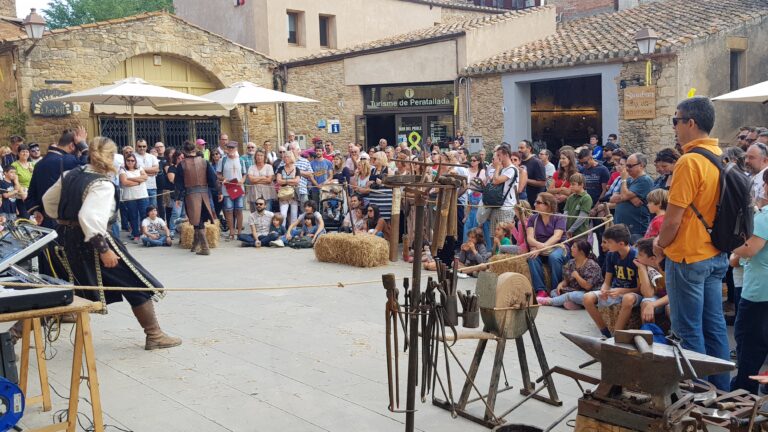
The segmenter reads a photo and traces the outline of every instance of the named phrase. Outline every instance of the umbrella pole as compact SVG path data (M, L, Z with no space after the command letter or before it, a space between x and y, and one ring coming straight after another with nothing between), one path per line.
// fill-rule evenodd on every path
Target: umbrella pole
M248 127L249 119L248 121L249 113L249 109L248 105L244 105L244 121L243 142L243 146L246 147L248 142L249 142L249 131Z
M135 104L134 102L130 102L131 114L131 142L127 145L131 145L131 146L135 145L136 141L135 120Z

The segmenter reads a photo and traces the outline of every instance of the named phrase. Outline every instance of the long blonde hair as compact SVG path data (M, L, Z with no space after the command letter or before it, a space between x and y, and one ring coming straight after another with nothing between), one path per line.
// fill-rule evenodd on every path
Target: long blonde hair
M114 164L114 156L117 150L116 144L110 139L105 137L98 136L93 139L89 147L89 162L95 171L104 174L113 174L117 172Z
M368 159L362 159L358 161L358 168L359 176L364 178L365 177L369 177L371 173L371 167L370 163Z

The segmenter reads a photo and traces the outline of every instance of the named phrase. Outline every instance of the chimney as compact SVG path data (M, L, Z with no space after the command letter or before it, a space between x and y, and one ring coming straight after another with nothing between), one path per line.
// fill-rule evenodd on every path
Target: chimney
M16 6L16 0L0 0L0 16L16 18L17 17Z

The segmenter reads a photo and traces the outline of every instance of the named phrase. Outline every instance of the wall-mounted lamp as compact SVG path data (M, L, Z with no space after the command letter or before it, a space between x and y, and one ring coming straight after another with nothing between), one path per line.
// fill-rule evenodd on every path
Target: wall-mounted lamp
M38 41L42 39L46 24L46 20L41 15L37 14L36 9L32 8L29 15L24 19L22 23L29 39L33 40L33 45L26 50L25 54L28 55L38 42Z
M656 32L648 27L640 30L636 33L634 38L639 51L642 56L647 57L655 53L656 45L659 38ZM646 86L650 86L655 75L659 68L654 66L650 58L648 58L646 62L646 75L645 82Z

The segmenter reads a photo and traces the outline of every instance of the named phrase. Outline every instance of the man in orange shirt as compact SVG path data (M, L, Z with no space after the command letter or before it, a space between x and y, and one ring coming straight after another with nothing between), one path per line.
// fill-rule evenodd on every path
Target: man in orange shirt
M672 329L683 340L682 344L684 348L723 359L729 359L729 347L726 326L722 308L722 282L728 267L727 255L716 248L712 243L709 233L690 207L694 205L710 225L714 220L719 197L719 169L704 156L690 151L695 148L705 149L718 156L722 154L717 140L709 137L715 121L715 110L710 100L701 96L687 99L679 103L673 122L677 139L684 153L675 166L672 178L666 215L659 234L654 243L655 256L666 255L666 274L671 313ZM711 382L721 390L727 391L730 385L728 373L708 377Z

